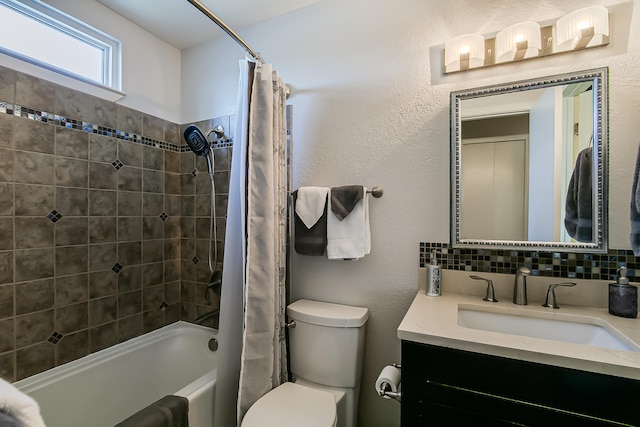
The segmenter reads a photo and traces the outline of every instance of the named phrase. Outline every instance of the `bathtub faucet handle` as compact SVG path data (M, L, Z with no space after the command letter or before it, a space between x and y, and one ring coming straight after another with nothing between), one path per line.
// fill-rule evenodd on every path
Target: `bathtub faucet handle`
M219 295L220 293L222 282L222 273L218 271L214 271L211 276L209 283L205 289L205 301L210 303L209 291L211 290L215 293Z

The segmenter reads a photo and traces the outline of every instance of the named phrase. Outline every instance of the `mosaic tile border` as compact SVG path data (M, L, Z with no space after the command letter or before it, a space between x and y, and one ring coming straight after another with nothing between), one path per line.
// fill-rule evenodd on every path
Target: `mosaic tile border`
M443 269L465 271L515 274L517 268L524 265L530 268L533 276L557 277L583 279L606 280L616 281L616 270L620 267L625 265L628 269L628 276L631 281L640 281L636 274L640 274L640 258L634 257L632 250L619 250L611 249L605 254L529 251L490 249L453 248L447 243L437 243L421 242L419 257L420 267L425 267L429 262L431 250L438 250L437 258Z
M178 145L164 141L158 140L123 130L114 129L97 124L87 122L77 119L60 116L52 113L37 110L17 104L10 103L5 101L0 101L0 114L5 114L28 119L66 128L115 138L131 142L180 153L190 151L189 145ZM221 148L228 147L233 145L233 139L224 139L213 143L212 148Z

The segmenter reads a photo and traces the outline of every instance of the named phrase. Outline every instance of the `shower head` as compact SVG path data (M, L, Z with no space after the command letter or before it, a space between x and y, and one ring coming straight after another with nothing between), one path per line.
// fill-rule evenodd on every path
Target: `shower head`
M193 125L189 125L185 130L183 134L184 138L186 142L194 153L199 156L207 156L209 152L210 145L206 138L197 126Z

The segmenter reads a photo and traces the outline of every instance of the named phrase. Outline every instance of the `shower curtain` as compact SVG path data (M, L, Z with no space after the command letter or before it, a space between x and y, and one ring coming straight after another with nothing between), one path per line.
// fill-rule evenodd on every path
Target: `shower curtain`
M285 85L270 64L254 64L247 61L241 61L238 114L246 117L238 118L238 127L234 144L233 156L240 155L239 168L231 173L244 175L240 190L246 197L241 203L244 221L243 234L244 273L243 277L244 301L242 349L237 407L238 425L249 407L268 391L287 380L285 331L284 333L286 298L285 280L286 276L287 209L288 192L287 185L287 162L285 108Z

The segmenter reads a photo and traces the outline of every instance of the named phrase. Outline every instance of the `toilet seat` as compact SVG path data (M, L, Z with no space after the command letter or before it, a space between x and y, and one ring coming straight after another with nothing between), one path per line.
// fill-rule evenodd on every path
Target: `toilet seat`
M335 427L337 420L336 400L331 393L288 382L275 388L263 396L248 410L241 423L242 427L298 427L302 426L309 427Z

